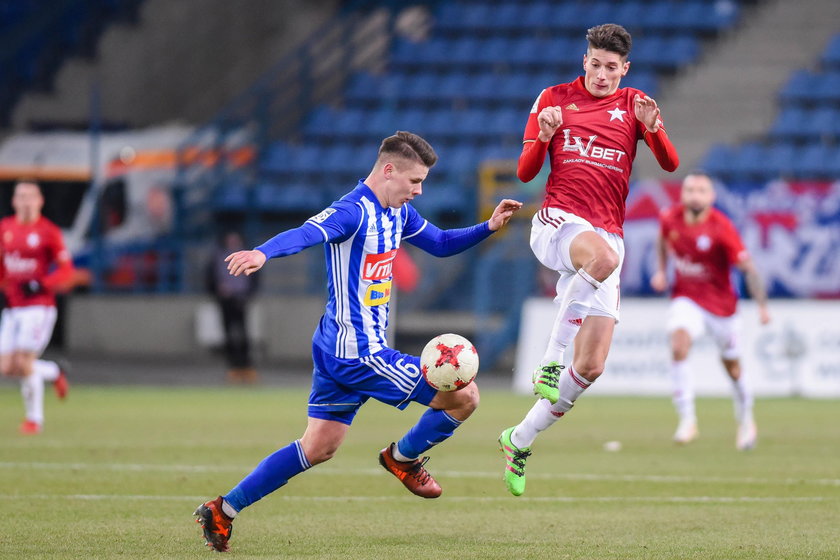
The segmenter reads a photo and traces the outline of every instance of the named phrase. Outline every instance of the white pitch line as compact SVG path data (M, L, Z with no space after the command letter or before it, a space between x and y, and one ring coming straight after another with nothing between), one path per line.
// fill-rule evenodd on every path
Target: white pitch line
M792 497L706 496L585 496L581 497L563 496L522 497L500 496L447 496L442 500L462 502L495 502L506 501L512 503L530 502L553 503L625 503L632 502L655 503L771 503L822 502L833 501L824 497ZM181 501L202 502L207 496L180 496L89 494L54 495L50 494L1 494L0 500L30 500L39 499L48 500L59 499L85 501L117 500L132 501ZM289 501L312 502L382 502L405 501L423 503L411 496L294 496L282 495L271 498Z
M808 484L823 486L840 486L840 479L815 479L790 477L778 479L751 477L730 477L667 475L636 475L569 473L529 473L528 477L533 480L557 480L603 482L643 482L669 484L676 483L739 484L793 485ZM0 462L0 469L67 470L98 470L140 472L146 471L161 472L179 472L200 473L229 472L245 474L252 470L254 466L234 465L137 464L133 463L93 463L71 462ZM378 476L386 473L381 468L358 468L354 469L330 467L318 467L308 472L313 474L333 476L340 475L363 476ZM451 471L443 470L434 472L438 477L484 479L501 479L501 473L494 471Z

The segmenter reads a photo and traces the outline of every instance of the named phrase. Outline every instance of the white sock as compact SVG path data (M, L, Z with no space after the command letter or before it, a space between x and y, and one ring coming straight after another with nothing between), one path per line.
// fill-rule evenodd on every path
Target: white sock
M235 518L238 513L233 507L224 500L222 500L222 511L231 519Z
M573 407L575 401L591 383L574 373L571 367L561 374L558 387L560 391L560 397L557 403L553 405L546 399L539 399L534 405L519 425L511 432L511 442L519 448L526 448L531 446L540 432L545 430L560 418Z
M577 271L570 283L563 297L560 309L555 319L547 348L540 365L545 365L551 362L562 363L564 351L571 344L578 332L583 321L589 313L596 290L600 287L600 283L595 280L582 269Z
M681 420L692 420L696 421L695 402L695 397L691 371L686 360L672 362L670 371L673 388L673 394L672 401Z
M53 382L59 378L60 370L58 366L55 362L43 360L34 360L34 373L38 373L44 382Z
M23 398L25 411L26 419L35 422L39 424L43 424L44 415L43 414L43 393L44 395L43 381L37 373L33 371L30 375L21 379L21 393Z
M744 372L743 368L739 379L733 381L733 387L734 391L733 398L736 422L740 423L746 420L751 420L753 416L753 408L754 400L752 390Z

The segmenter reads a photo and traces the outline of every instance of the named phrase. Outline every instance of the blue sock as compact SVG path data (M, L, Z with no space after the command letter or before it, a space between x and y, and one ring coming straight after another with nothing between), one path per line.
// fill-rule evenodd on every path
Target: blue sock
M268 456L260 462L258 466L232 489L227 495L223 496L224 500L238 512L286 484L289 479L311 467L303 451L300 441L297 440Z
M407 458L418 458L422 453L453 435L454 431L462 423L443 410L438 410L429 408L418 421L397 444L398 451Z

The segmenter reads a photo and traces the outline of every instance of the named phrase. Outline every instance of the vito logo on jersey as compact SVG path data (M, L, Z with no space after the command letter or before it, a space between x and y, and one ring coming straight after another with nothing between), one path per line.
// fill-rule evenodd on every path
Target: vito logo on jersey
M620 162L626 154L621 150L609 148L605 148L596 144L597 135L590 135L586 145L584 145L582 138L577 136L572 136L570 129L563 129L564 141L563 150L578 153L582 156L597 159Z
M387 303L390 299L391 293L392 283L389 279L388 281L370 285L367 289L363 300L365 305L370 306L375 306Z
M380 280L388 278L392 275L393 262L398 251L394 249L380 254L370 254L365 257L362 269L362 278L365 280Z

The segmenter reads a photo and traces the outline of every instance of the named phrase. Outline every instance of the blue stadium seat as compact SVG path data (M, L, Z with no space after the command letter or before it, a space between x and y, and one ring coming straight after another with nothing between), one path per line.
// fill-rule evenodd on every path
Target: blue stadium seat
M829 175L830 161L831 154L828 147L820 144L812 144L806 146L798 151L792 166L792 171L794 176L801 178L813 179L826 177Z
M821 61L825 68L840 70L840 34L837 34L832 38L824 51Z
M810 116L810 112L801 107L795 106L786 109L779 113L770 129L769 134L782 139L799 139L810 133L804 128L804 124Z
M308 183L284 183L262 182L255 187L254 197L257 208L263 211L282 211L300 213L315 213L325 207L324 192Z
M815 81L811 73L805 70L799 70L794 72L779 92L780 99L785 103L803 103L811 101L813 96L812 88Z
M704 169L710 174L716 176L725 176L729 173L730 165L734 158L732 147L721 144L715 144L710 149L706 155L701 166Z

